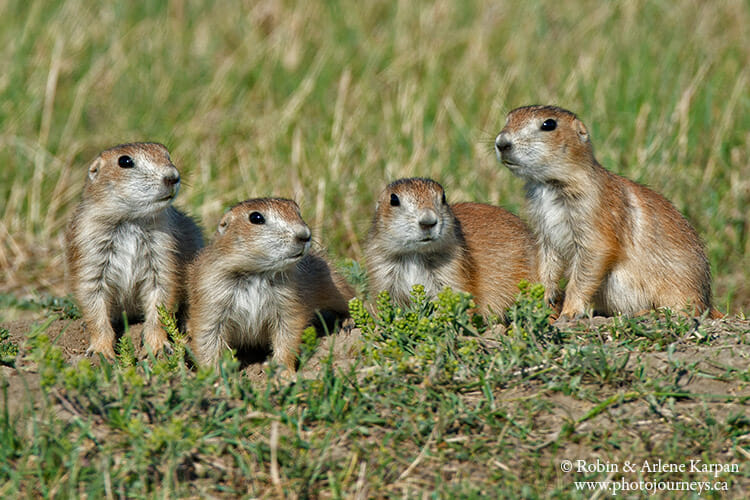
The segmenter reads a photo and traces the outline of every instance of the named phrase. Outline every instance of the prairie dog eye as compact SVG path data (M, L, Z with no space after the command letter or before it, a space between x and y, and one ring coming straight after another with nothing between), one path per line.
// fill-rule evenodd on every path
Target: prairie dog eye
M443 192L441 201L443 205L447 204L445 193Z
M118 158L118 165L122 168L133 168L134 166L134 162L132 158L127 155L123 155Z
M250 223L258 225L263 224L265 223L265 219L262 214L256 211L250 213L249 217Z
M541 128L542 131L551 131L556 129L557 124L556 120L552 119L546 119L542 124L540 128Z
M392 193L390 196L390 205L395 207L400 206L400 202L399 198L396 194Z

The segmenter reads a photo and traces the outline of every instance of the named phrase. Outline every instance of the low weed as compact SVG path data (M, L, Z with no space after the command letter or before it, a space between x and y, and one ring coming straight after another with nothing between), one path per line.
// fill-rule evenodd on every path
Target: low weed
M62 297L49 294L43 294L34 296L30 298L21 298L14 294L0 293L0 311L9 311L13 310L28 311L34 311L42 313L52 313L57 314L63 319L77 319L81 318L81 313L73 298L69 295Z
M0 328L0 364L8 366L14 366L16 357L18 354L18 347L10 338L9 331L5 328Z
M414 375L433 384L455 380L469 380L485 358L479 354L484 349L477 337L487 328L484 319L473 311L476 307L470 295L447 288L440 292L435 300L428 300L422 285L415 285L411 294L411 303L405 308L395 306L386 290L378 295L374 314L370 314L359 299L353 299L350 303L350 312L357 326L361 329L364 340L364 360L386 370L406 375Z

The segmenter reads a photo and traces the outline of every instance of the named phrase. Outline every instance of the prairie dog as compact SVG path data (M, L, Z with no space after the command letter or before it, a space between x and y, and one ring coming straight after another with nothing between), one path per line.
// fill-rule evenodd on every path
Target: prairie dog
M711 299L710 267L700 239L694 229L672 204L654 191L604 169L596 160L587 129L574 113L552 106L526 106L511 111L495 143L498 159L512 172L525 180L529 220L538 237L540 278L546 289L546 298L553 303L562 297L559 282L564 276L568 281L562 306L562 316L581 317L589 307L602 314L635 314L652 308L667 307L678 309L689 307L695 312L710 309Z
M170 346L165 332L160 325L157 308L160 304L174 311L184 296L181 273L185 265L203 244L201 231L194 221L171 205L180 188L180 176L165 146L155 143L133 143L116 146L101 153L90 165L81 201L74 210L66 231L66 261L72 291L81 308L86 328L90 334L89 354L98 353L113 359L115 334L111 322L121 319L123 311L130 317L144 317L143 342L155 353Z
M303 330L314 318L316 311L329 311L341 316L348 316L348 300L354 297L353 291L342 277L333 272L323 257L310 253L311 231L301 217L298 206L294 201L275 198L246 200L234 206L221 218L214 242L204 249L190 266L189 279L189 314L188 329L199 365L216 365L224 347L271 347L274 359L293 373Z
M399 179L388 185L379 198L365 251L371 290L376 293L386 289L397 304L404 305L408 303L413 285L422 283L428 296L433 297L446 286L472 294L480 310L502 314L514 301L518 293L518 284L522 279L536 281L535 245L532 234L518 217L499 207L477 203L448 204L443 187L433 180L421 178Z

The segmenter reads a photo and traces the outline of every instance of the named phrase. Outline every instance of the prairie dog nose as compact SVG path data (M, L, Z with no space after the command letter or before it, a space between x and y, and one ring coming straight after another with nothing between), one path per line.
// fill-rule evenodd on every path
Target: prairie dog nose
M511 149L512 145L509 139L507 133L501 132L497 137L495 143L496 150L500 153L507 152Z
M295 229L295 239L300 242L304 243L308 243L311 239L311 233L310 229L306 226L300 226Z
M420 228L425 230L430 229L436 225L438 221L438 217L434 210L428 209L422 211L419 215L418 221Z
M163 177L163 181L164 185L168 187L172 187L179 183L180 182L180 178L179 173L175 172L168 174Z

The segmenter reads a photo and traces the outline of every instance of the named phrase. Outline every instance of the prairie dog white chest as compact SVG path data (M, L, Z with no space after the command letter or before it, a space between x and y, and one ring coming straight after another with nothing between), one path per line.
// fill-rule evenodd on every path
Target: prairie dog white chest
M535 184L528 189L529 215L535 231L542 239L543 243L550 246L563 256L570 257L575 249L575 235L578 231L577 214L581 208L570 203L554 188L541 184Z
M390 292L397 301L405 302L409 300L412 287L417 284L423 285L427 296L434 297L447 285L451 284L452 280L449 272L441 267L430 267L423 257L419 255L408 255L399 259L391 265L389 281L393 284Z
M159 281L159 273L166 273L169 268L173 243L172 238L165 232L133 222L124 222L114 227L106 234L102 234L100 238L85 233L81 235L83 256L90 264L87 269L95 276L100 276L111 295L129 313L142 313L141 298L142 287L146 284L151 288L156 288Z
M266 345L271 341L270 334L278 328L284 313L289 307L294 298L294 294L287 279L283 278L274 279L263 275L248 275L235 278L234 282L223 291L227 298L218 303L229 303L226 310L227 342L231 345Z

